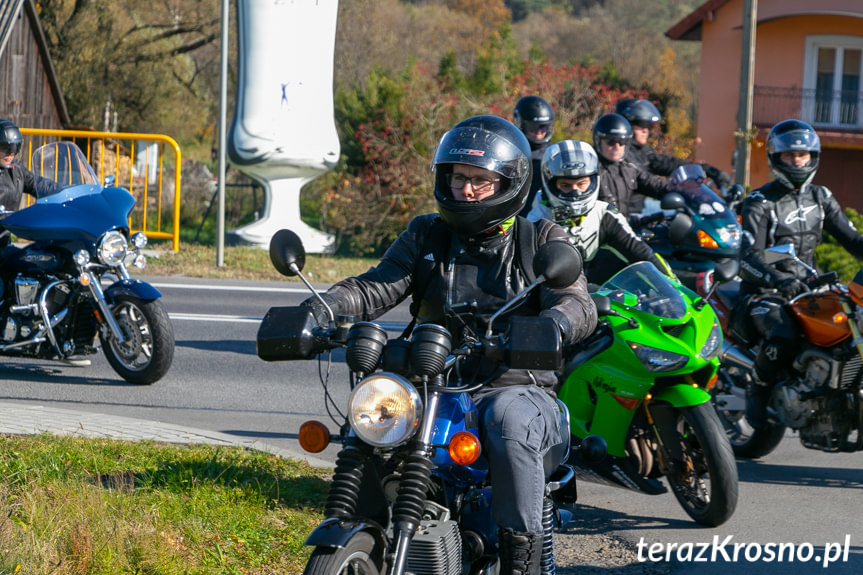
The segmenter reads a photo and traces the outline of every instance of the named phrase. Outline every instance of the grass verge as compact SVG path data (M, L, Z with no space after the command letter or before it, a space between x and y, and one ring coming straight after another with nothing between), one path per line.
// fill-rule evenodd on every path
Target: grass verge
M298 574L309 555L302 541L320 520L330 470L314 468L305 463L254 451L206 445L174 446L149 442L133 442L34 435L0 437L0 566L0 574L24 573L38 575L113 575L119 573L174 575L187 574Z
M181 244L178 252L162 249L158 245L154 251L149 251L147 266L140 273L157 276L179 276L226 279L261 280L285 280L300 281L296 278L285 278L274 269L267 250L249 247L225 247L223 255L223 266L217 266L217 253L215 247L196 244ZM310 281L316 282L329 283L364 272L379 261L378 259L346 258L313 254L308 254L303 272Z

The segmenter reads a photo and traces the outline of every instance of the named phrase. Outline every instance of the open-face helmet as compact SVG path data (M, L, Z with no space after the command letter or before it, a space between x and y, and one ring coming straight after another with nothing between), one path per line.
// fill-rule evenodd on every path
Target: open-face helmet
M18 126L9 120L0 118L0 151L10 152L15 154L19 153L23 142L23 138Z
M647 100L641 99L628 99L630 98L619 101L616 107L616 112L624 117L632 125L636 125L648 128L661 121L661 114L653 103Z
M601 148L601 142L604 140L621 140L627 147L633 136L633 134L630 124L622 115L615 113L611 113L601 116L595 123L593 129L593 144L595 149L602 153Z

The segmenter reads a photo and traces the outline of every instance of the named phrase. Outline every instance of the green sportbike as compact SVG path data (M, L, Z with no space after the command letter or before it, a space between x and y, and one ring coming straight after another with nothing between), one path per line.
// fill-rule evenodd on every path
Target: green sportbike
M651 263L641 262L629 265L593 292L601 320L595 332L572 349L562 372L557 396L569 407L574 444L591 434L601 436L608 444L608 456L598 462L589 462L576 455L569 462L583 479L656 495L669 491L659 479L664 476L681 506L692 519L705 526L718 526L730 518L736 507L738 492L738 473L732 448L710 400L709 388L715 383L723 334L715 313L704 298L661 273Z

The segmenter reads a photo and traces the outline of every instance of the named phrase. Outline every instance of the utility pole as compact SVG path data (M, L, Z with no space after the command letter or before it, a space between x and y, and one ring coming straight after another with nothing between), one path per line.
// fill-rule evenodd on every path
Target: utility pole
M227 93L228 71L228 32L230 11L229 6L229 0L221 0L222 15L221 20L221 44L220 77L218 139L218 198L217 221L217 242L216 263L217 267L224 267L225 217L225 185L226 169Z
M752 126L752 117L754 82L755 47L757 15L757 0L744 0L743 7L741 58L738 114L736 135L737 141L735 156L735 183L740 184L746 191L749 187L749 179L751 160L751 146L750 142Z

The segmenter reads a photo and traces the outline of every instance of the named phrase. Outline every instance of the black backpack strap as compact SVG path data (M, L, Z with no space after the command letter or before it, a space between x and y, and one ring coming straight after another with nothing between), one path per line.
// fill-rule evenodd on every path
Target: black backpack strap
M537 279L533 269L533 260L537 250L537 233L535 223L521 216L518 216L515 225L516 241L518 251L516 255L517 265L526 279L531 283Z

